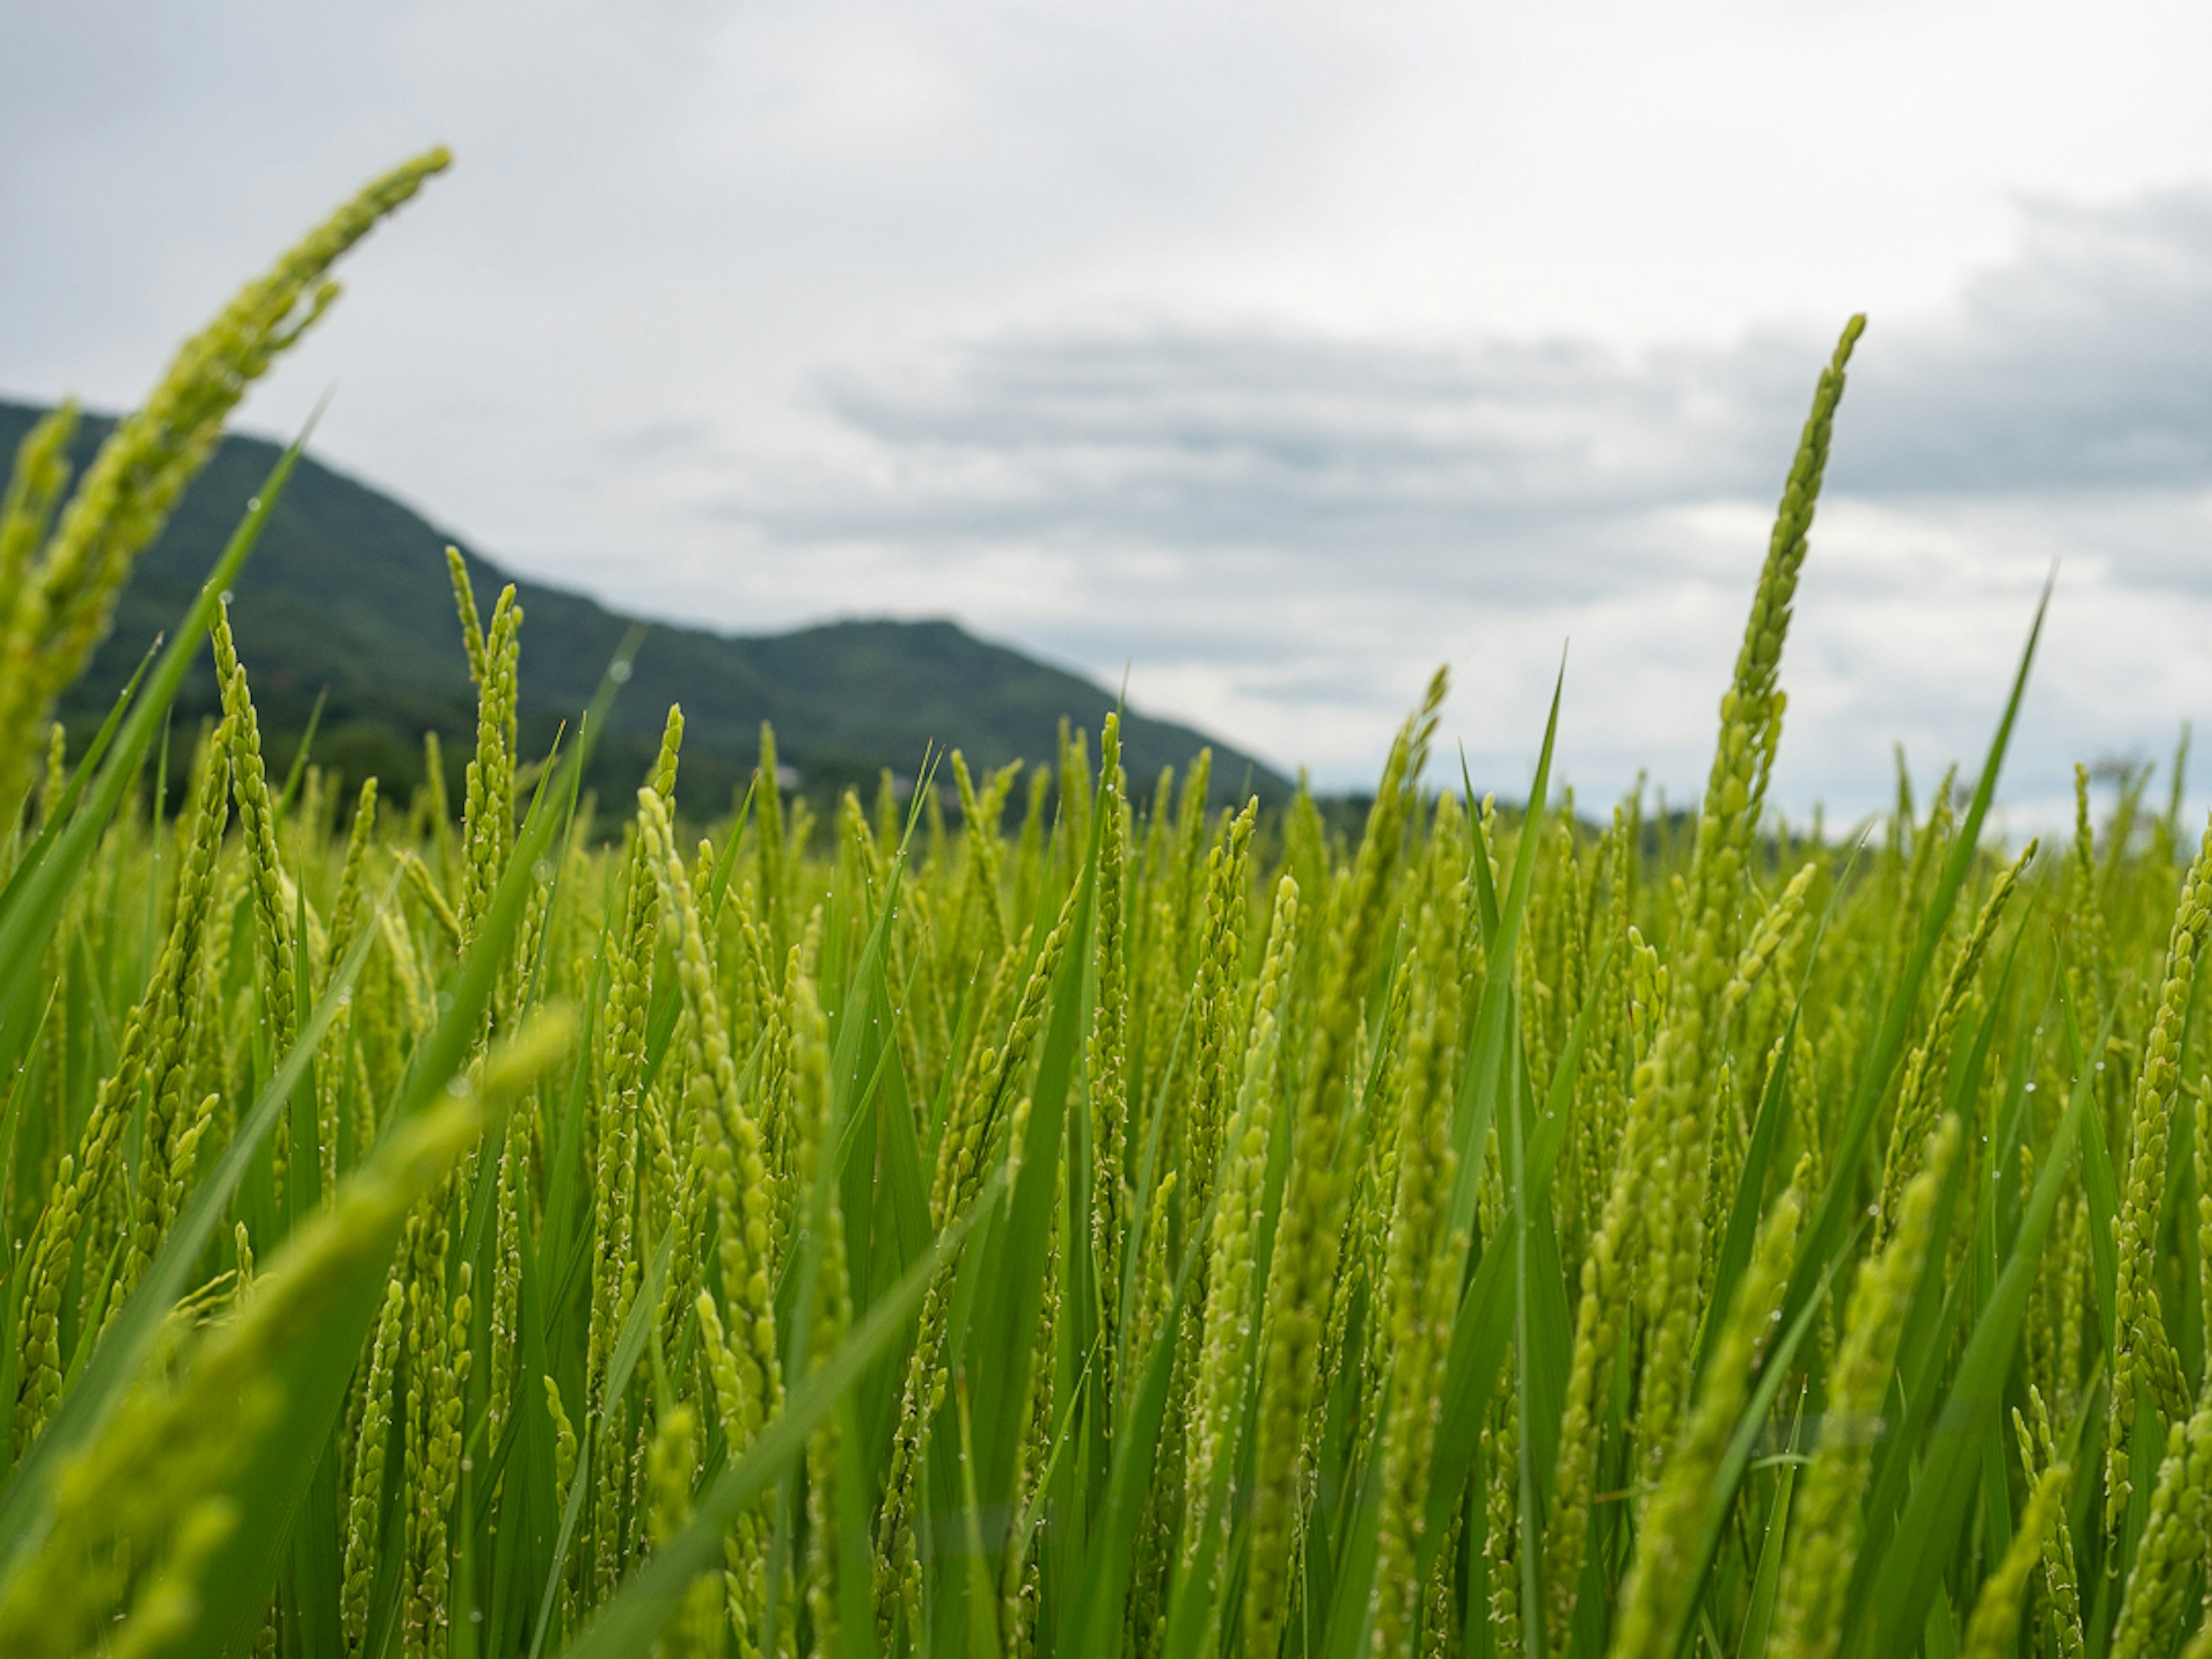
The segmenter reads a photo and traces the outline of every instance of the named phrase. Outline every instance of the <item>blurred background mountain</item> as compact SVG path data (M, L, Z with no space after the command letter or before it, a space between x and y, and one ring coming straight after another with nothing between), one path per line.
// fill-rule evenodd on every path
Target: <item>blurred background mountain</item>
M596 753L590 785L609 799L633 790L650 763L669 703L681 703L687 720L679 796L693 813L719 812L757 765L761 722L773 723L783 783L825 803L852 784L872 801L885 769L908 787L930 746L962 749L972 769L1054 760L1061 720L1095 737L1116 696L1082 678L973 635L950 621L849 620L769 635L736 636L654 623ZM232 624L252 678L271 769L283 774L322 699L312 758L352 784L374 774L392 798L404 799L424 777L424 732L439 733L455 799L473 739L474 704L443 550L459 544L485 616L509 576L398 501L307 458L297 468L232 599ZM74 752L96 727L156 636L182 614L280 453L267 441L228 436L138 563L108 636L61 709ZM588 701L632 620L579 594L518 580L524 613L520 713L525 750L543 750ZM1137 788L1210 746L1215 801L1285 799L1291 786L1279 772L1189 727L1124 711L1125 763ZM176 705L180 729L219 707L212 665L204 653ZM10 455L44 410L0 401L0 454ZM113 420L87 416L70 452L80 476ZM190 744L177 744L172 766L181 767Z

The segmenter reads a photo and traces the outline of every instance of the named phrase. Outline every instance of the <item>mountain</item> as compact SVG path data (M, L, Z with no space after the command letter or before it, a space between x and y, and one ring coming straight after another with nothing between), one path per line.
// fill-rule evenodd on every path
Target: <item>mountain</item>
M950 621L851 620L769 635L734 635L660 623L651 626L596 757L592 782L604 793L634 788L650 760L669 704L681 702L686 722L681 793L695 811L718 811L757 762L759 725L772 722L781 764L796 768L809 794L827 795L853 782L871 796L882 769L911 776L930 744L962 749L972 768L1054 760L1060 720L1095 735L1115 697L1095 684L973 635ZM307 457L296 469L234 595L230 616L276 768L288 764L319 694L327 697L312 752L319 763L355 780L374 773L402 799L422 777L422 732L439 732L455 784L472 738L474 705L443 550L459 543L392 497ZM138 563L107 638L61 711L74 735L95 726L156 635L181 615L281 451L264 440L228 436ZM581 595L516 578L460 544L482 612L511 579L524 611L519 710L526 745L542 749L586 703L632 621ZM1212 747L1215 800L1286 797L1289 781L1261 763L1187 726L1124 711L1125 761L1134 787ZM179 730L217 706L215 675L204 653L179 700ZM0 400L0 456L9 457L43 410ZM70 456L81 473L113 421L87 416Z

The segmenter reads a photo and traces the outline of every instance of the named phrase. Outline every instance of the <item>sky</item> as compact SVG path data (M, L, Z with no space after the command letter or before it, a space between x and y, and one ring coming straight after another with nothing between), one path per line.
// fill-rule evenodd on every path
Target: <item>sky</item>
M751 633L846 615L949 616L1339 789L1363 782L1437 663L1455 677L1444 731L1482 787L1524 789L1562 665L1560 769L1590 803L1648 779L1678 801L1696 794L1778 495L1819 368L1853 311L1871 318L1853 366L1782 676L1791 699L1771 798L1848 820L1889 799L1900 744L1923 791L1951 760L1978 768L2047 577L2057 584L2002 798L2021 827L2066 820L2074 761L2160 760L2187 720L2212 729L2212 8L1915 0L1314 3L585 0L325 6L24 0L0 10L0 394L129 404L230 291L368 175L435 142L458 165L346 264L342 304L241 410L243 428L284 436L333 385L319 456L399 496L507 567L644 614Z

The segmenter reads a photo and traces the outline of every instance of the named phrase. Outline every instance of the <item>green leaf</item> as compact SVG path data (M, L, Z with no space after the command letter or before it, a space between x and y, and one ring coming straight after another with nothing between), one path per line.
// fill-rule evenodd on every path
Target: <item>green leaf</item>
M161 652L162 641L157 638L117 697L90 744L80 757L62 794L37 833L21 852L13 872L0 890L0 915L5 915L38 873L53 844L70 820L77 805L118 731L143 680Z
M1542 833L1564 680L1563 667L1555 686L1504 903L1495 907L1494 927L1486 848L1476 803L1469 787L1468 810L1474 850L1472 861L1484 902L1484 933L1488 967L1454 1117L1453 1143L1461 1152L1446 1236L1462 1231L1472 1235L1488 1133L1500 1093L1506 1088L1510 1053L1509 1015L1516 1000L1512 969Z
M261 1437L240 1482L242 1522L219 1552L210 1572L201 1625L224 1651L244 1652L256 1638L280 1558L313 1472L317 1449L333 1431L365 1338L376 1314L391 1247L387 1243L380 1259L369 1252L331 1286L320 1328L286 1351L281 1417ZM416 1044L377 1142L381 1146L402 1121L428 1108L459 1073L483 1028L483 1019L536 880L534 872L560 822L555 803L562 793L540 788L474 939L441 994L439 1020ZM611 665L565 766L580 773L626 670L627 653ZM303 1042L298 1053L311 1056L314 1045ZM623 650L635 651L635 629Z
M1860 1075L1860 1084L1837 1145L1830 1178L1807 1231L1783 1307L1792 1316L1845 1241L1862 1163L1905 1044L1924 978L1945 933L1952 910L1980 851L1979 839L2021 706L2051 597L2051 580L2045 582L2008 697L1965 817L1949 850L1909 957L1891 993L1878 1036Z
M73 1377L47 1427L16 1464L0 1501L0 1596L42 1538L50 1520L53 1483L75 1449L92 1443L149 1361L161 1323L185 1289L240 1184L295 1087L305 1079L317 1048L366 958L374 933L364 927L302 1027L300 1038L244 1119L216 1166L197 1188L131 1297L95 1345L80 1345L82 1370ZM302 1479L313 1474L312 1456Z
M1703 1376L1725 1310L1732 1304L1735 1287L1750 1260L1763 1207L1771 1158L1789 1115L1789 1071L1805 1001L1823 945L1849 886L1865 840L1863 836L1853 841L1850 855L1832 886L1800 976L1798 989L1764 1087L1715 1268L1713 1283L1706 1298L1692 1376Z
M665 1234L652 1261L610 1358L604 1397L609 1401L621 1400L641 1355L660 1300L661 1288L677 1237L673 1227ZM552 1626L554 1607L591 1475L591 1452L600 1438L595 1431L579 1435L577 1464L563 1505L558 1535L539 1604L529 1650L529 1659L539 1659Z
M42 1000L45 950L68 898L134 780L212 621L216 606L235 580L264 528L314 427L313 418L276 465L205 581L126 719L88 799L72 813L30 878L0 893L0 1049L21 1053L20 1033Z
M690 1522L653 1555L597 1613L583 1632L562 1651L570 1659L629 1659L647 1650L679 1606L691 1580L702 1571L720 1571L723 1536L741 1514L804 1454L807 1439L876 1356L886 1348L918 1310L927 1289L939 1271L956 1259L969 1232L998 1201L1005 1184L1002 1171L989 1178L968 1212L943 1231L927 1253L871 1307L838 1349L786 1396L783 1408L735 1464L725 1469L697 1501Z
M1832 1282L1832 1269L1770 1352L1760 1368L1759 1379L1738 1419L1737 1425L1707 1490L1699 1518L1698 1541L1691 1557L1699 1589L1683 1601L1682 1620L1669 1646L1679 1655L1688 1646L1692 1613L1705 1600L1704 1587L1711 1577L1726 1522L1756 1444L1765 1426L1779 1389L1790 1374L1796 1352L1815 1323Z
M1196 1257L1194 1250L1187 1253L1162 1322L1163 1334L1154 1345L1129 1411L1116 1426L1105 1500L1094 1532L1090 1554L1075 1589L1069 1659L1117 1659L1124 1626L1123 1607L1145 1496L1149 1487L1166 1407L1178 1325Z
M1004 1225L991 1239L986 1293L969 1357L980 1425L975 1480L987 1503L1009 1504L1016 1455L1030 1429L1024 1407L1060 1187L1060 1158L1075 1074L1085 1040L1084 993L1090 952L1079 947L1089 933L1096 867L1096 837L1079 878L1079 888L1070 939L1057 968L1033 1087L1027 1133Z
M1788 1536L1789 1510L1799 1465L1796 1456L1802 1422L1802 1411L1793 1418L1789 1448L1791 1457L1782 1464L1765 1522L1749 1604L1737 1651L1738 1659L1764 1659L1779 1583L1780 1569Z
M1998 1280L1952 1378L1882 1569L1875 1577L1871 1615L1859 1621L1865 1640L1922 1628L1937 1589L1942 1571L1976 1490L1986 1419L1996 1416L2030 1289L2040 1268L2044 1243L2094 1100L2094 1071L2084 1069L2043 1161L2033 1197Z
M2094 1109L2084 1115L2081 1128L2084 1194L2089 1208L2089 1232L2098 1299L2103 1358L2109 1369L2115 1358L2117 1294L2117 1219L2119 1205L2115 1174L2108 1147L2102 1113ZM2069 1000L2063 1006L2069 1056L2078 1084L2094 1089L2097 1073L2092 1056L2106 1052L2112 1021L2109 1016L2094 1048L2085 1051L2080 1038L2074 1006Z

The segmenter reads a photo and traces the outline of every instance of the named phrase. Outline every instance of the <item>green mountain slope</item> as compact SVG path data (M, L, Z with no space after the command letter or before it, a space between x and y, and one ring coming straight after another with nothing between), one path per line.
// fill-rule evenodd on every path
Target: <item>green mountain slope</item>
M975 637L951 622L865 620L751 637L655 624L643 646L594 769L602 791L635 787L672 702L687 716L684 794L701 810L716 806L757 763L760 722L773 722L781 763L798 768L811 793L917 770L927 744L963 748L972 767L1052 759L1060 719L1095 734L1115 696L1081 678ZM472 731L473 704L442 551L453 539L397 501L308 459L298 468L233 599L232 619L278 767L287 763L319 692L328 695L314 757L354 778L374 773L403 795L422 775L421 733L439 731L457 769ZM109 636L63 710L73 729L95 725L156 635L181 614L279 451L263 440L228 437L140 562ZM526 739L541 747L586 703L630 621L581 595L517 580L526 617L520 706ZM1218 799L1288 793L1282 775L1184 726L1127 714L1123 726L1127 769L1141 788L1163 765L1182 766L1210 743ZM0 455L9 457L41 410L0 401ZM178 708L189 720L216 708L215 679L204 658ZM479 603L487 613L507 574L463 547ZM81 470L112 422L87 417L72 453Z

